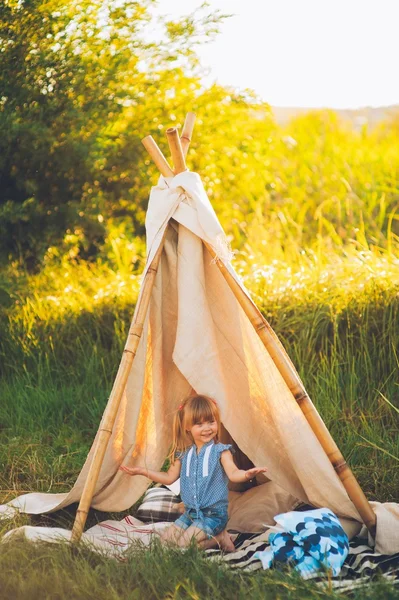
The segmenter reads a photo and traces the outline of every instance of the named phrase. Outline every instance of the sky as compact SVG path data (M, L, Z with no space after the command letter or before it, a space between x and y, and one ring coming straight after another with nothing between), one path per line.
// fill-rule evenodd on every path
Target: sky
M267 102L274 106L357 108L367 106L385 106L399 103L399 0L209 0L210 7L234 15L225 22L217 39L199 50L203 65L210 69L205 81L209 83L214 81L237 88L252 88ZM159 0L157 10L175 17L189 13L202 4L201 0Z

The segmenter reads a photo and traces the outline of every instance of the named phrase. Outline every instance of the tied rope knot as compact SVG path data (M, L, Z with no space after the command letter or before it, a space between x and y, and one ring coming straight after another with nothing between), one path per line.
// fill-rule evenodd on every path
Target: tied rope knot
M184 204L196 211L199 222L205 234L212 231L212 237L208 239L204 238L212 247L216 254L212 261L214 263L220 260L224 263L228 263L232 261L236 251L232 250L230 242L224 232L218 220L201 181L198 175L187 170L172 177L168 178L161 176L158 184L158 188L163 191L167 190L175 197L174 210L176 211L180 204Z

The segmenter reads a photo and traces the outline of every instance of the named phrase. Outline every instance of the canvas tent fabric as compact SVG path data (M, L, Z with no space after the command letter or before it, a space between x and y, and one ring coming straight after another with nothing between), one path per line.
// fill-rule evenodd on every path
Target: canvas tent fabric
M160 469L171 444L172 418L182 399L193 391L214 397L219 405L224 426L240 448L254 464L267 466L269 478L298 499L318 507L328 507L338 515L359 520L359 515L316 437L268 353L201 240L212 246L242 287L241 282L229 263L231 254L221 226L210 203L198 174L186 171L171 178L161 177L157 186L152 189L146 218L148 268L167 230L161 261L156 277L143 333L119 408L92 502L92 507L105 511L122 511L132 506L148 486L150 480L141 476L131 477L118 470L120 465L144 465L150 469ZM5 515L14 509L33 514L38 514L57 510L79 500L95 448L96 439L73 489L67 494L27 494L12 501L3 510Z

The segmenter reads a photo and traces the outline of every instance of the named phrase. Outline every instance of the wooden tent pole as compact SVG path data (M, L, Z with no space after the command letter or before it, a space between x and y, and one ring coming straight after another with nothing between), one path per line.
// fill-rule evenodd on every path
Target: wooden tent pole
M161 173L165 177L173 177L174 173L163 154L154 140L151 135L145 137L142 141L143 144Z
M191 142L192 133L196 116L194 112L187 113L181 136L181 144L183 151L184 158L187 156L189 146Z
M154 257L146 273L143 283L139 302L137 303L117 375L100 425L99 434L94 453L76 515L71 538L71 542L78 542L82 535L109 440L111 436L120 403L137 349L140 341L147 312L149 307L152 291L161 257L168 227L167 227ZM180 144L180 140L170 142L176 147L175 154L178 165L173 172L156 143L150 135L142 141L163 175L168 177L186 169L184 158ZM173 141L176 136L172 135Z
M173 127L166 130L166 134L171 154L174 167L174 173L177 174L186 170L185 158L183 152L180 140L178 133L177 128Z
M230 271L218 257L216 252L211 245L203 241L204 244L213 258L229 286L257 333L291 392L320 443L347 492L349 497L358 511L360 516L371 534L375 537L376 517L357 480L308 395L292 363L274 331L266 320L250 297L246 294ZM191 119L189 112L183 129L181 146L179 150L175 140L175 134L169 129L168 140L172 155L175 161L174 151L178 156L176 158L177 162L181 161L180 151L182 149L184 157L187 153L187 148L185 144L191 140L190 123L193 127L195 116ZM187 124L188 130L184 131Z
M82 535L107 447L110 439L120 403L137 349L141 338L145 319L149 306L152 290L160 260L166 234L166 229L165 234L146 274L142 287L140 301L136 307L119 367L113 386L99 429L99 435L92 460L77 511L71 537L71 542L78 542Z
M376 516L352 471L346 462L343 456L307 393L297 373L277 336L267 321L263 316L255 304L243 290L231 272L221 260L217 258L217 254L211 245L203 241L226 281L264 345L294 397L328 457L338 476L341 480L350 498L370 533L375 537Z

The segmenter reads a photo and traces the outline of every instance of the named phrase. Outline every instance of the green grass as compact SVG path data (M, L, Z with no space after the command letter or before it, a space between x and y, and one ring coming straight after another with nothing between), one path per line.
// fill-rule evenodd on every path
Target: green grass
M399 326L399 285L395 257L330 254L322 265L317 265L305 254L296 270L281 261L265 267L254 257L235 256L236 265L259 305L283 341L315 403L369 498L384 501L396 501L399 484L398 370ZM60 492L70 489L82 465L97 428L119 361L138 286L137 278L126 271L124 276L112 270L90 268L91 277L87 277L87 266L81 265L74 275L74 294L65 293L54 271L52 279L44 272L25 281L26 298L3 312L1 350L5 372L0 384L0 423L1 501L8 501L18 494L29 491ZM64 547L31 544L19 541L0 547L0 580L7 597L74 598L241 598L250 594L251 598L333 598L339 596L327 588L323 590L288 573L271 572L252 574L232 573L222 565L211 564L193 549L183 554L159 549L134 551L126 564L93 555L88 549L76 552ZM72 506L53 515L34 517L22 515L4 524L4 531L25 524L71 527L76 506ZM359 598L396 598L399 594L385 583L377 581L350 597ZM91 510L88 521L89 526L110 516ZM109 290L107 300L92 298L93 289Z
M328 577L324 586L317 587L313 584L302 580L292 572L275 570L249 574L231 571L219 561L211 562L205 559L202 553L193 548L183 552L170 549L166 550L154 543L150 551L144 550L139 544L132 547L126 562L117 562L111 559L91 553L89 549L73 549L66 544L54 545L42 543L34 545L21 542L12 542L0 550L0 597L26 599L37 598L54 600L66 598L72 600L85 598L98 600L169 599L196 600L210 598L243 600L247 598L254 600L280 599L305 600L343 597L329 589ZM392 600L399 597L399 591L377 578L374 584L350 594L354 600ZM16 563L20 568L15 571Z
M398 400L399 296L399 276L395 257L379 256L370 253L344 256L330 254L323 264L317 264L305 254L296 269L277 261L265 267L260 265L259 256L249 255L244 264L242 252L234 261L258 304L284 343L319 411L370 497L379 500L394 500L399 486L399 471L396 467L399 455L398 415L394 408ZM27 280L25 300L21 296L2 314L0 348L4 373L0 386L1 463L5 466L0 476L4 499L10 499L17 491L40 490L66 491L79 471L96 430L118 366L138 287L138 278L132 274L81 265L74 274L72 268L62 270L64 279L72 280L66 293L54 271L51 279L45 272ZM104 299L98 290L107 290L108 296Z

